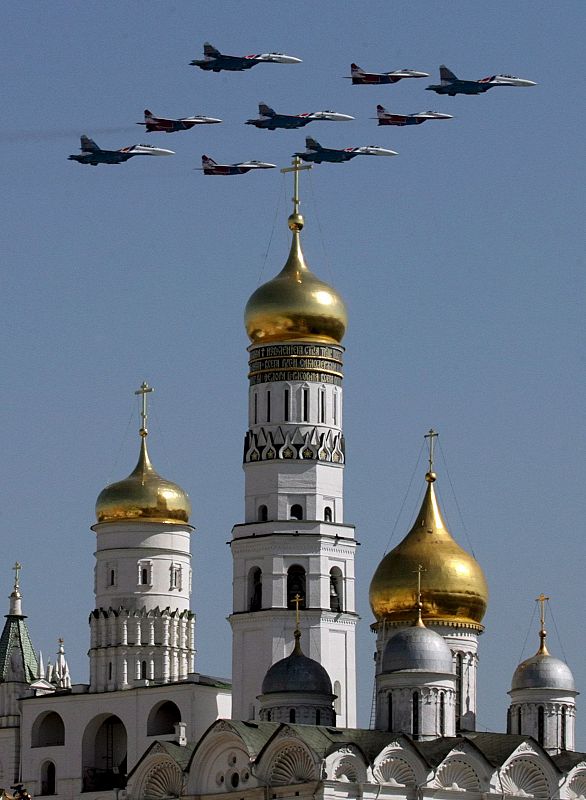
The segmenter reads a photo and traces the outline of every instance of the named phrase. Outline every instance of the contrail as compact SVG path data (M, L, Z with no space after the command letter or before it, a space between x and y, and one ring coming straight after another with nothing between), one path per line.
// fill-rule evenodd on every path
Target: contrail
M78 139L82 133L86 133L91 137L95 136L136 131L136 129L129 126L120 127L98 128L89 127L84 130L79 127L67 129L56 129L16 130L0 132L0 143L16 144L19 143L31 142L56 141L62 139Z

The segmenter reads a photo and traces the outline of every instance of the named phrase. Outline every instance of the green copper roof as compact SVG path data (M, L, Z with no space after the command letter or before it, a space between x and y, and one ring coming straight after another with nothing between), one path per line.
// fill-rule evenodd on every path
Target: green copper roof
M24 616L6 615L6 622L0 638L0 683L9 680L19 680L11 668L12 660L12 655L15 650L22 660L16 663L23 668L25 682L31 683L38 678L39 665L37 657L33 647Z

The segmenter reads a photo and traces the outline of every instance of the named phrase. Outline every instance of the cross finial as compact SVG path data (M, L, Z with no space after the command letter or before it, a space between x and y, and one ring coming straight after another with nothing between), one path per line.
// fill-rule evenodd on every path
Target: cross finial
M535 600L540 604L540 632L539 630L540 643L539 654L548 654L548 651L545 642L547 636L547 632L545 628L545 604L550 598L542 593Z
M431 428L428 433L424 435L424 438L429 440L428 444L429 448L428 461L428 471L426 475L426 479L430 482L434 481L436 476L433 471L434 455L434 439L440 435Z
M292 198L294 207L293 211L294 215L299 215L299 172L302 170L307 170L312 168L312 164L302 165L299 156L293 156L292 167L282 168L281 173L294 172L294 194Z
M421 596L421 578L422 572L426 571L422 564L418 564L417 570L413 571L417 574L417 602L416 604L418 617L416 625L423 628L422 613L423 606Z
M300 616L299 611L300 605L302 601L302 597L297 593L292 599L295 605L296 613L296 630L299 630Z
M19 576L22 565L17 561L16 560L15 564L12 569L14 570L15 574L14 588L16 591L19 587Z
M149 386L147 382L143 381L140 388L133 393L137 395L141 396L141 427L139 432L141 437L145 437L149 434L146 426L147 418L147 394L153 392L153 388Z

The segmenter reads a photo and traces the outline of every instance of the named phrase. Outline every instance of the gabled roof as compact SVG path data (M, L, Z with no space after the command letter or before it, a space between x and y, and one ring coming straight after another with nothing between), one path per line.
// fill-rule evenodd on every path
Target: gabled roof
M551 757L553 761L562 772L568 772L581 762L586 762L586 753L570 751L563 751Z
M186 771L195 748L194 744L187 743L185 746L181 746L174 742L162 741L157 740L150 745L129 773L128 779L134 774L138 768L153 751L166 753L172 759L177 763L182 772Z

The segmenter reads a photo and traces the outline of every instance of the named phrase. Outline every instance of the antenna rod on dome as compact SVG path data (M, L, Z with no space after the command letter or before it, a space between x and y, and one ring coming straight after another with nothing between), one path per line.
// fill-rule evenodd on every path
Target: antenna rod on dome
M290 172L294 172L294 194L292 198L294 207L293 214L299 214L299 172L302 170L307 170L312 168L312 164L305 165L301 165L301 161L299 157L295 155L291 167L283 168L279 171L284 174Z
M140 436L144 438L148 435L148 432L146 424L147 420L147 394L153 392L154 388L149 386L147 382L143 381L140 388L133 393L141 396L141 410L140 414L141 418L141 427L139 431Z
M535 599L540 605L540 632L539 630L540 644L539 653L546 654L548 653L545 641L547 636L547 632L545 628L545 604L550 598L542 593Z

